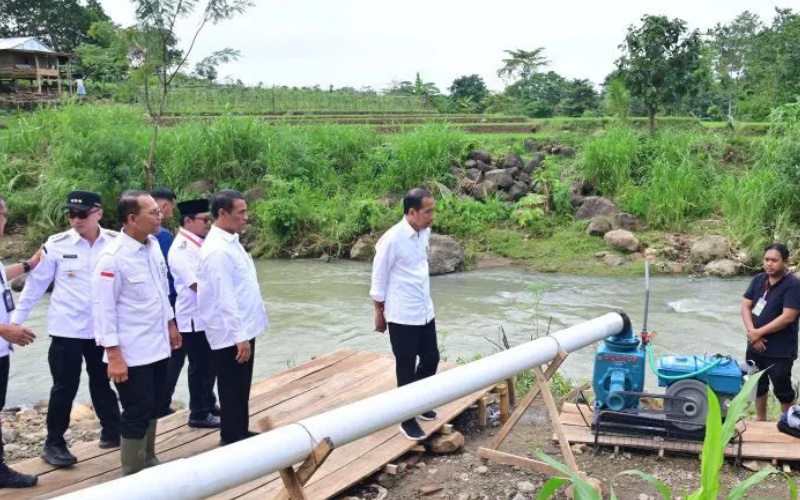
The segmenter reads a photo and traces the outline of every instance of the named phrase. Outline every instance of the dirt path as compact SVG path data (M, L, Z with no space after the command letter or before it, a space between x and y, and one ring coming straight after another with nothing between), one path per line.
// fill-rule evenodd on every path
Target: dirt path
M395 476L377 475L343 495L339 500L374 499L380 497L378 484L385 488L385 498L396 499L444 498L462 500L519 500L534 499L548 477L516 467L490 463L482 467L476 455L478 447L487 446L500 427L477 428L474 408L453 422L455 428L465 435L466 443L461 453L436 456L425 453L418 464ZM659 460L656 453L622 450L615 456L610 448L601 449L597 454L588 448L576 456L579 467L591 477L602 480L605 498L609 498L609 484L621 500L645 500L662 498L655 489L640 479L624 476L616 477L620 472L635 469L658 477L672 488L673 498L683 497L700 486L700 463L697 457L668 455ZM541 451L561 461L561 456L557 444L552 439L552 429L543 405L534 405L525 414L501 448L502 451L535 459L535 451ZM776 499L790 499L788 487L782 479L773 478L753 489L747 498ZM721 494L727 494L733 486L753 473L727 462L720 478ZM442 488L427 495L421 493L438 487ZM567 498L562 489L556 498ZM794 472L795 481L800 480L800 475Z

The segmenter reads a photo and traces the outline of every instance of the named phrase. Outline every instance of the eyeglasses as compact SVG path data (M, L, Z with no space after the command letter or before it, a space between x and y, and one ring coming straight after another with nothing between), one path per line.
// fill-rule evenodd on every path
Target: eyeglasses
M99 210L90 210L85 212L81 211L68 211L66 216L70 219L74 219L76 218L82 220L86 219L89 215L97 212Z
M142 214L147 214L155 217L159 217L162 213L160 209L158 208L155 209L147 212L140 212L140 216Z
M193 220L199 220L203 222L205 224L210 224L212 220L211 217L207 216L205 217L192 217Z

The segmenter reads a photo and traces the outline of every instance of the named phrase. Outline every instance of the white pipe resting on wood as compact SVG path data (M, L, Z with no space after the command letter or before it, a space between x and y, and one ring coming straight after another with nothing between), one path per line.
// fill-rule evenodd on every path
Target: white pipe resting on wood
M493 385L523 371L539 366L555 358L560 350L572 352L623 330L624 320L620 313L610 313L496 354L438 374L432 377L281 427L251 438L188 458L175 460L132 475L58 497L67 500L180 500L201 499L227 490L300 462L310 454L317 443L327 436L339 447L390 426Z

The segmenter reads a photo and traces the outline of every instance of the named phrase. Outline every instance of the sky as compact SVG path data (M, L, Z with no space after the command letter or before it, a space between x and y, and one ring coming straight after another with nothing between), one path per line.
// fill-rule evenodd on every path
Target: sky
M599 84L612 69L628 27L648 14L682 18L692 28L703 30L731 20L742 11L749 10L770 24L776 6L800 11L800 0L785 0L776 4L769 0L563 0L546 1L500 0L485 1L461 0L405 0L401 2L369 0L254 0L255 5L240 16L204 28L190 57L191 70L194 62L216 50L231 48L241 51L241 59L219 67L219 80L230 77L250 85L327 86L384 89L393 81L413 80L418 71L425 82L434 82L443 93L457 77L473 74L481 75L491 90L502 90L503 82L496 76L506 49L531 49L542 46L550 63L547 68L569 78L586 78ZM129 0L99 0L114 22L127 27L135 22L133 2ZM198 25L196 17L180 21L177 31L184 50ZM197 0L201 7L208 0Z

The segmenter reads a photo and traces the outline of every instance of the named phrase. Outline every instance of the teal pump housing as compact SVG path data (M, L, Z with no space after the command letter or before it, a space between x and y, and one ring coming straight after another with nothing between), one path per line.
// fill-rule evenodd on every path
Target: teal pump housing
M595 402L596 410L601 410L605 409L615 411L639 407L639 396L619 394L623 391L644 392L646 361L646 351L642 346L640 337L634 334L629 319L624 315L625 320L623 328L620 333L606 337L596 352L593 376L593 387L596 398Z

